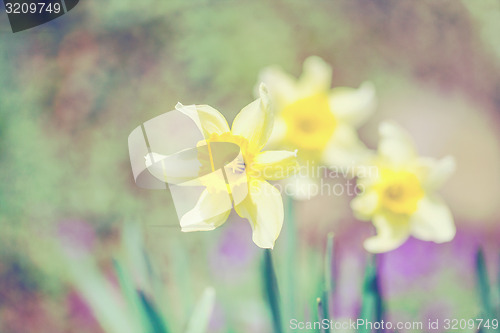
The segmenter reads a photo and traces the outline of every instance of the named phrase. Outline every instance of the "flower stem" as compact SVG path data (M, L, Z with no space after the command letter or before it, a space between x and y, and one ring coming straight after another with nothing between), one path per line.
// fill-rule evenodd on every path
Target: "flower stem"
M384 316L384 306L380 289L377 270L377 257L373 256L368 262L366 266L363 286L362 299L362 306L359 318L368 321L374 321L381 322ZM362 326L362 328L358 330L358 333L368 333L369 331L366 326Z
M325 311L323 303L321 298L319 296L317 299L317 306L319 322L322 323L324 319L326 319L328 318L324 316ZM327 333L326 329L325 329L322 324L320 328L321 333Z
M285 268L287 277L284 286L282 283L283 290L286 290L283 309L286 318L296 318L296 314L297 314L295 306L296 302L296 294L297 290L296 285L297 270L296 272L297 258L297 227L296 225L294 200L291 196L285 195L286 207L286 213L285 217L286 221L285 227L286 237L286 264Z
M491 299L490 281L489 280L486 265L483 250L479 249L476 255L476 264L477 280L477 284L482 305L484 311L483 315L492 316L493 310Z
M277 333L283 333L281 318L280 301L278 285L275 271L273 263L271 250L266 249L264 253L263 273L264 277L265 296L269 304L272 316L274 332Z
M321 301L323 313L320 315L324 318L321 319L331 319L330 310L331 296L334 286L333 276L332 272L332 268L333 260L332 262L333 252L333 233L329 233L327 237L327 242L324 259L324 268L323 285L323 289L321 297Z

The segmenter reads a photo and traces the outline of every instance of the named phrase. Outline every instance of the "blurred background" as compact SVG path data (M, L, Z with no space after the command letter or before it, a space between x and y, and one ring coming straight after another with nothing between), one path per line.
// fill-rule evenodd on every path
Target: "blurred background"
M138 189L133 180L128 154L127 136L139 124L174 108L175 104L210 104L231 120L251 100L260 69L275 64L298 77L304 59L315 54L333 66L333 86L357 86L366 79L374 82L380 102L374 116L361 128L360 135L369 147L376 147L378 123L393 118L411 132L422 155L439 158L449 154L456 157L458 169L441 193L454 213L458 234L452 242L439 245L412 239L395 251L379 256L379 278L386 305L386 316L392 320L467 319L476 317L480 311L480 301L476 287L474 256L479 246L483 247L491 281L497 281L500 246L500 38L500 2L495 0L398 1L394 0L234 1L225 0L185 1L86 0L65 15L43 26L12 35L3 8L0 18L0 333L109 332L89 297L119 305L122 285L116 259L129 273L133 284L155 299L170 332L183 332L205 288L212 285L217 293L208 332L272 332L270 314L262 292L261 271L262 251L251 242L251 226L233 213L226 225L210 233L181 233L180 228L155 226L178 223L167 192ZM361 242L375 232L370 225L353 219L348 196L319 196L308 202L298 202L286 211L284 228L273 253L286 316L304 320L313 318L322 272L327 232L335 232L335 292L331 310L336 318L355 318L360 308L362 282L367 257ZM140 276L144 264L162 288L156 290ZM137 261L128 259L134 247L143 249ZM125 237L128 224L136 237ZM84 281L101 281L87 287ZM108 289L97 288L103 280Z

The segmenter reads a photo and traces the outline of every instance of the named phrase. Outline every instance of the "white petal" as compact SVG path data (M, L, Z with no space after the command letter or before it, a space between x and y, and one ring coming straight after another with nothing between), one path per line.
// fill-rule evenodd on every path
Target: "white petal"
M221 225L226 221L232 208L232 204L228 192L222 191L215 193L210 193L206 190L204 190L199 199L195 207L182 216L180 223L183 232L200 231L205 231L212 230Z
M297 98L297 88L295 79L291 76L284 72L280 68L274 67L268 67L261 72L259 76L259 80L264 83L268 87L270 95L277 105L279 110L287 104L294 102ZM260 88L260 82L259 85L256 90L257 90L257 97L258 95L258 91Z
M323 153L323 162L330 167L337 167L345 169L354 168L359 165L368 163L374 157L374 152L366 148L366 146L360 141L354 128L344 123L339 123L336 128L332 136Z
M351 207L356 217L361 220L367 221L371 219L375 212L378 207L379 197L376 191L372 190L368 190L364 193L359 195L351 201Z
M163 155L155 153L150 153L145 156L145 164L148 170L154 177L163 182L173 184L181 184L187 182L196 180L199 177L200 163L197 156L197 151L192 149L185 149L175 154L169 155Z
M298 85L299 92L300 94L299 98L308 96L323 92L325 92L330 89L332 74L332 70L331 66L327 64L324 60L319 57L315 56L311 56L304 61L303 67L303 71L302 75L299 80Z
M334 114L339 121L345 122L355 127L358 127L365 122L375 109L376 105L376 98L374 86L371 82L365 82L357 89L342 87L334 88L330 95L330 106Z
M281 231L284 217L284 212L282 198L280 192L273 186L265 181L259 180L253 180L249 194L245 201L235 207L240 216L248 219L251 225L253 232L253 240L256 245L262 248L272 248Z
M388 252L397 248L407 240L410 234L408 218L400 215L384 214L376 214L373 219L373 223L377 231L377 235L364 241L364 246L367 251L374 253Z
M168 156L164 155L153 152L154 153L147 154L145 157L145 163L148 168L154 164L154 163L163 159L167 157Z
M298 170L297 156L297 152L285 151L265 151L256 155L252 164L253 171L258 172L258 177L268 180L278 180L286 178Z
M411 162L416 156L416 154L413 142L409 134L402 128L398 125L392 122L384 122L380 124L379 129L380 140L378 148L379 155L383 157L386 162L397 165L402 165Z
M420 171L422 179L423 185L427 191L432 192L441 187L451 176L454 172L456 167L455 159L451 156L447 156L439 160L428 158L420 158L418 162L420 166Z
M411 232L413 236L422 240L428 241L432 241L439 243L450 241L454 238L456 231L452 215L448 207L438 198L433 198L425 197L420 200L417 210L410 219L411 227Z
M279 116L276 116L274 120L274 124L271 135L266 145L266 147L274 148L277 147L283 148L282 145L283 140L285 139L287 128L285 121Z
M268 141L273 129L274 114L271 108L267 87L261 83L259 92L261 97L242 109L235 118L232 127L232 133L235 135L239 135L245 137L249 142L251 146L260 151Z
M196 124L206 139L213 133L220 134L225 133L230 131L226 120L220 112L213 108L207 105L191 105L185 106L179 103L175 106L177 110L185 114L193 120Z

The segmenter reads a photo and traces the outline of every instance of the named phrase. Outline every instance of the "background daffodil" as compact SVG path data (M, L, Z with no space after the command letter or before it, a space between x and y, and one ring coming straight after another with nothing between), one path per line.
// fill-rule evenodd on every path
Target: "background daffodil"
M281 230L284 217L283 205L280 192L265 180L277 180L285 178L297 168L296 153L288 151L261 151L271 135L274 116L271 108L266 86L262 84L259 90L259 98L242 109L235 118L231 130L223 114L208 105L183 106L180 102L176 107L177 110L192 118L197 124L205 139L198 144L210 147L217 143L229 143L237 145L240 150L240 154L225 170L224 179L214 173L200 179L201 184L205 187L195 207L182 216L180 223L183 231L203 231L212 230L226 222L233 205L240 216L249 220L253 231L253 240L260 248L272 248ZM209 157L199 156L201 166L205 165L212 158L211 151Z
M304 61L302 77L297 80L280 69L275 67L266 68L261 72L260 80L266 83L269 87L270 94L277 107L277 117L270 144L289 149L298 149L299 162L303 165L322 165L340 167L349 167L363 159L367 150L358 137L356 130L370 115L375 109L376 101L374 88L371 83L365 82L357 89L345 87L330 88L332 72L331 67L320 58L312 55ZM308 197L306 186L314 181L316 172L307 171L308 176L301 175L300 179L296 179L298 187L304 187L296 192L296 197Z
M405 242L410 235L422 240L440 243L452 240L456 231L452 215L446 204L434 193L449 177L455 169L454 159L448 156L440 160L420 157L416 153L414 145L409 135L396 124L385 122L380 125L379 130L380 139L377 156L373 160L372 165L366 169L366 173L359 172L358 177L358 187L364 192L351 201L351 206L357 218L368 221L372 221L377 231L377 235L366 240L364 244L366 250L377 253L393 250Z

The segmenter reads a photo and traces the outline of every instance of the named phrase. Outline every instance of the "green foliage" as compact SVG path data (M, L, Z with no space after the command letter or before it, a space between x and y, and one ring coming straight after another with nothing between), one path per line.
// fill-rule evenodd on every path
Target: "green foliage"
M330 310L331 299L332 293L334 289L334 279L332 274L334 247L334 237L332 232L327 235L327 240L326 247L324 255L323 276L322 285L320 288L320 295L322 296L317 299L318 307L318 317L320 321L324 319L331 319Z
M269 304L272 316L273 324L273 328L275 333L283 333L282 324L279 290L273 263L272 258L272 253L270 249L264 250L263 267L263 275L264 289L265 297Z
M365 274L362 291L362 306L359 318L366 321L379 322L384 318L384 306L379 283L377 271L377 256L372 256L368 262L365 269ZM358 333L368 333L366 326L362 326Z
M493 308L491 296L492 296L491 288L486 265L483 250L479 249L476 255L476 268L477 284L478 292L481 303L483 314L489 317L493 314Z
M207 332L208 327L210 319L213 309L215 301L215 289L211 288L207 288L204 292L195 309L190 319L186 333L203 333Z
M151 259L145 254L141 236L141 231L137 224L131 223L126 223L122 234L122 254L113 259L113 271L119 283L118 299L113 286L91 257L80 258L76 261L67 260L72 273L72 281L91 308L93 313L106 333L134 333L138 332L155 333L170 333L167 323L172 320L172 314L160 307L164 302L165 290L154 272L154 267L150 264ZM192 315L187 327L186 333L205 333L210 319L215 301L215 292L213 288L207 288Z

